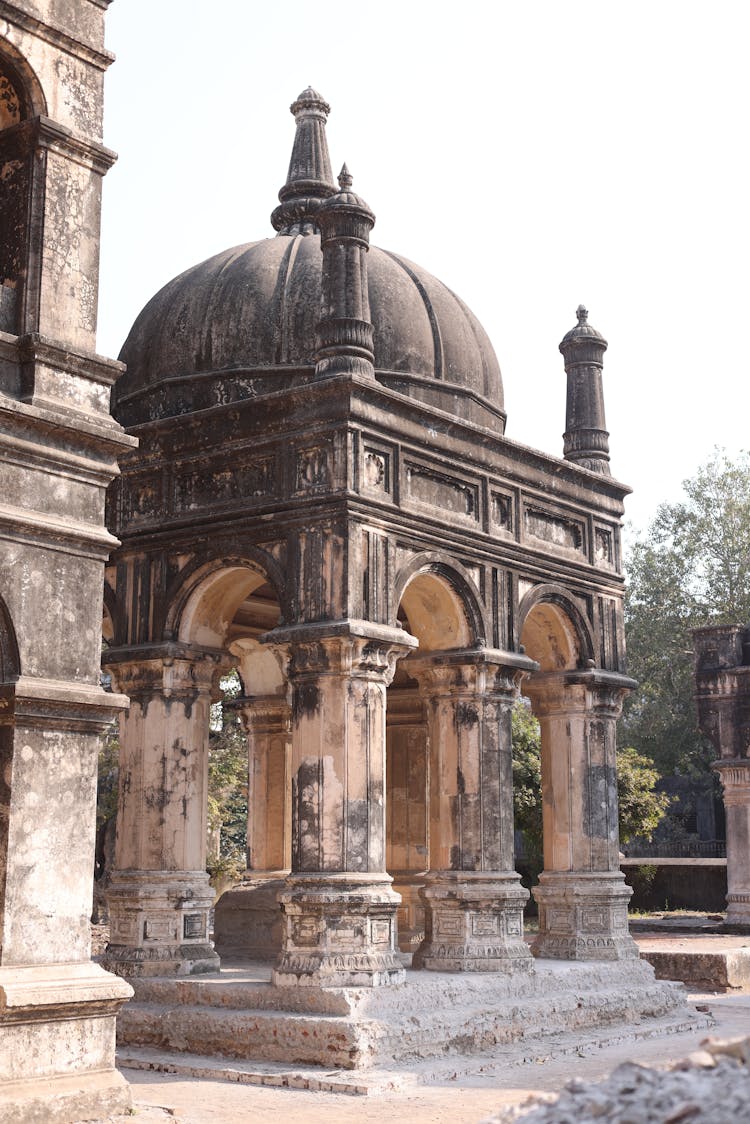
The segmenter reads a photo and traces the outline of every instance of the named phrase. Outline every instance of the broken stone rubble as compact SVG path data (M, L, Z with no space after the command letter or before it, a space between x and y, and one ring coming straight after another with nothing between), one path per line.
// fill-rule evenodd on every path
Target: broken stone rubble
M730 1040L709 1038L702 1043L702 1048L665 1070L655 1069L631 1062L620 1065L605 1081L597 1082L569 1081L559 1096L535 1096L522 1105L509 1107L488 1120L484 1124L511 1124L517 1120L527 1124L671 1124L744 1124L750 1120L750 1037Z

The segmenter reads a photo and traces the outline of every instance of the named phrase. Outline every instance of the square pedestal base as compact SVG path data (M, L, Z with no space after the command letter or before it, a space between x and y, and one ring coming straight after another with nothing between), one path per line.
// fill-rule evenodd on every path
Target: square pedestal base
M110 914L111 939L101 962L107 970L127 978L149 975L188 975L219 970L220 960L208 938L209 914L215 898L207 874L202 871L155 872L130 870L113 872L107 897Z
M412 966L437 971L509 972L530 971L533 964L531 952L523 936L523 910L529 896L516 874L494 877L484 874L476 876L466 873L431 878L422 891L426 925L425 939L414 955Z
M571 960L638 960L638 948L628 929L627 905L632 893L620 872L596 874L585 872L544 872L532 893L539 907L539 934L532 947L535 957Z
M404 982L405 972L395 948L396 914L401 898L390 888L390 879L374 882L371 876L341 875L298 875L289 880L288 888L278 896L284 917L284 947L272 977L274 984L280 986L314 985L324 987L376 987Z

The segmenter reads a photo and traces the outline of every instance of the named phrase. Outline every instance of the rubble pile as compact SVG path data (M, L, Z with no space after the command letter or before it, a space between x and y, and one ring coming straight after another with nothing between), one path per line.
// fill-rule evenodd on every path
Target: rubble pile
M503 1110L485 1124L590 1124L741 1124L750 1124L750 1037L733 1040L707 1039L699 1050L666 1069L654 1069L630 1062L620 1065L606 1080L594 1083L572 1078L558 1096L534 1097L523 1105Z

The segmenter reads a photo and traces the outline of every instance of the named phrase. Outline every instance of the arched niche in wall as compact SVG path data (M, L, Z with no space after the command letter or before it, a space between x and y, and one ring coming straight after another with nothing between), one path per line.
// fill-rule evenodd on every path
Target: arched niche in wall
M26 62L7 42L0 40L0 330L13 334L34 330L33 315L30 307L31 277L35 270L44 201L37 198L34 158L37 140L33 119L46 112L45 100L37 79ZM18 393L19 385L2 385L8 381L4 375L0 387L10 393Z

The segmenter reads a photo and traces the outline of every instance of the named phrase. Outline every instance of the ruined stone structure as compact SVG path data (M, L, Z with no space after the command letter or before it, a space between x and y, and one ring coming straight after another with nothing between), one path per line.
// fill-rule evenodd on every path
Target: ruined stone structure
M619 524L626 488L611 478L601 384L605 340L588 323L585 308L560 346L569 382L563 460L507 440L501 375L492 346L473 314L450 290L411 261L369 244L375 217L345 169L334 184L325 135L329 105L310 87L292 105L296 130L288 177L271 218L277 236L226 251L184 273L155 296L138 318L121 353L128 370L115 387L114 416L140 444L121 458L122 474L110 493L110 529L122 540L107 572L107 668L132 704L122 723L120 806L107 965L125 976L181 975L219 966L207 932L211 895L205 871L208 711L223 670L235 663L244 689L238 704L248 733L250 784L247 879L217 910L218 947L275 957L275 985L387 985L404 980L399 941L423 970L529 973L533 963L521 931L525 892L514 869L510 715L520 687L543 726L544 870L535 894L541 910L537 957L627 960L638 956L627 929L627 889L619 869L614 731L623 696L634 684L625 676Z
M694 630L696 702L701 730L714 746L718 756L714 766L721 779L726 815L727 893L726 926L747 931L750 927L750 755L750 627L733 625L710 627Z
M114 1069L114 1016L132 989L90 961L90 928L97 759L100 735L127 701L100 688L100 600L105 561L116 541L104 528L104 491L117 470L116 456L134 443L109 416L109 394L122 366L95 353L101 182L114 157L101 143L103 75L112 58L103 48L103 19L108 0L0 1L0 866L0 1118L4 1121L78 1120L123 1110L131 1103L127 1086Z

